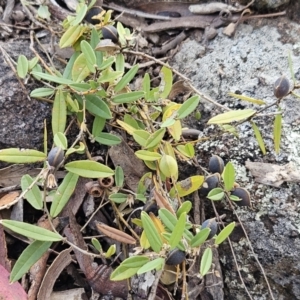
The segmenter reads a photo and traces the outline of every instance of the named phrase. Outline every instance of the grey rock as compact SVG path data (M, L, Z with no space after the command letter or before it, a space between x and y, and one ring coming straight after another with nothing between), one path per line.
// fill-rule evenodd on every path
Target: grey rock
M262 155L249 123L245 123L239 126L239 139L225 133L219 138L198 144L198 160L201 165L205 165L207 158L214 154L221 156L225 162L232 161L236 171L236 181L243 187L247 188L252 197L253 209L238 208L237 213L245 228L255 252L264 269L276 300L300 299L300 210L299 203L300 189L299 184L293 183L283 184L279 189L256 183L244 166L246 160L276 163L281 165L291 161L300 169L300 100L290 95L280 102L283 112L283 126L281 151L279 155L274 152L273 139L273 116L260 117L255 119L265 141L268 155ZM228 92L241 93L250 97L264 100L269 104L274 102L273 85L278 77L285 74L292 83L288 62L288 54L291 54L295 76L299 80L300 67L299 50L299 39L300 25L283 18L271 20L241 24L232 39L222 35L222 29L219 29L219 34L208 46L210 50L202 57L196 56L203 48L197 42L190 40L184 43L181 50L174 58L172 66L176 68L190 78L197 88L220 103L233 109L258 108L249 103L230 98ZM252 297L257 300L272 299L261 271L255 261L240 227L237 227L231 238L239 266L246 285ZM236 300L249 298L239 278L228 243L224 243L219 249L225 286L225 299ZM223 111L211 104L203 101L199 108L203 116L199 123L191 118L185 122L190 127L203 130L203 136L211 136L218 131L217 126L205 125L208 119ZM219 212L227 214L226 223L237 219L229 208L224 204L218 206ZM287 26L289 30L281 30Z

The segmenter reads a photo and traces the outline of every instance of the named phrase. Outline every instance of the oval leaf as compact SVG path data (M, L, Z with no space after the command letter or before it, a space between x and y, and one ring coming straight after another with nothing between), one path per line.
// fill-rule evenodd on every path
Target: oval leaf
M101 134L100 132L96 138L95 136L95 140L100 144L111 146L116 145L121 143L121 138L115 135L109 133L105 133L101 132Z
M200 100L199 96L196 95L186 100L180 107L177 112L177 118L180 119L184 118L194 111L197 107L200 101Z
M162 269L164 265L164 258L158 257L160 258L157 258L152 261L150 261L147 263L142 267L138 270L137 274L139 275L150 271L155 270L157 271Z
M130 103L135 101L138 100L144 96L144 92L140 91L135 91L133 92L126 93L124 94L120 94L113 97L112 100L115 103L119 104L126 103Z
M206 248L204 252L201 259L200 270L200 274L203 276L205 276L208 272L211 267L212 263L212 250L210 248Z
M160 159L161 157L161 155L159 153L145 150L138 150L140 151L136 151L135 154L139 159L149 161L155 161Z
M26 77L28 70L28 66L29 64L27 59L24 55L20 55L18 58L17 65L17 73L20 78L24 79Z
M231 234L235 227L235 222L233 222L229 224L224 228L223 228L216 238L215 240L215 244L219 245L220 244Z
M34 184L28 191L24 196L27 200L35 209L39 210L43 208L43 200L42 194L40 190L36 184ZM27 175L22 176L21 181L21 186L23 193L34 181L34 180L30 175L26 174Z
M102 164L94 161L82 160L78 160L80 161L74 161L66 164L65 167L68 171L76 174L83 177L88 178L101 178L108 177L114 175L114 171L110 168L105 165Z
M64 132L66 126L66 122L67 110L65 96L64 92L60 89L59 88L56 93L53 105L52 114L52 131L54 135L59 132Z
M233 164L230 162L228 162L225 167L222 175L224 182L225 189L226 191L230 191L233 187L235 182L235 170Z

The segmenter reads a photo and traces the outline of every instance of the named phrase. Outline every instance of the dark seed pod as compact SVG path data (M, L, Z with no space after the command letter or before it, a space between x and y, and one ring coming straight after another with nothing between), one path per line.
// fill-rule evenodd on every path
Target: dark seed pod
M209 163L209 168L210 172L215 173L217 173L222 174L222 173L224 169L224 163L223 159L216 155L214 155L210 158Z
M241 199L240 201L233 201L239 206L250 206L251 204L251 198L249 193L245 188L237 187L231 193L231 195L233 195Z
M98 178L98 180L100 187L105 188L109 188L113 186L114 182L114 179L111 175L110 177L100 178Z
M209 176L205 179L205 181L199 191L202 196L207 196L210 191L218 186L220 179L220 175L217 173L216 173Z
M281 77L277 79L274 85L274 94L276 98L280 99L286 96L290 91L290 85L289 81L285 76L281 76Z
M104 39L109 39L113 41L115 43L119 42L118 41L118 34L117 30L114 26L110 25L108 25L102 28L102 34Z
M212 219L205 220L201 226L201 229L206 228L210 228L211 230L209 235L208 238L209 239L213 238L217 232L218 228L217 222L216 222L215 218L210 218Z
M158 209L159 209L157 205L157 202L153 199L148 201L144 204L143 211L147 212L149 214L151 211L154 215L158 215Z
M87 13L84 19L86 21L91 24L95 25L100 23L100 20L92 17L99 15L103 10L102 8L98 6L95 6L91 8Z
M59 167L62 162L63 162L64 158L64 152L62 148L58 147L55 147L51 149L48 155L48 157L47 159L50 166L55 168Z
M166 264L169 265L177 265L182 263L185 258L186 254L185 252L178 249L179 248L174 248L176 249L171 250L168 255L167 257Z

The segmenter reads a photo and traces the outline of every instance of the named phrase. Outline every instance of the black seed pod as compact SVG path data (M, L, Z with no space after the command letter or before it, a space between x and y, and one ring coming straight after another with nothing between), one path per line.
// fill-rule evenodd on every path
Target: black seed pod
M209 235L208 238L209 239L213 238L217 232L218 228L217 222L216 222L215 218L210 219L206 220L205 220L201 226L201 229L206 228L210 228L211 230Z
M177 265L182 263L185 258L186 254L185 252L178 249L179 248L174 248L176 249L171 250L168 255L167 257L166 264L169 265Z
M147 212L149 214L151 211L154 215L158 215L158 209L159 209L155 200L154 199L147 201L144 206L143 211Z
M51 149L48 155L48 157L47 159L50 166L55 168L59 167L62 162L63 162L64 158L64 152L62 148L58 147L55 147Z
M209 163L209 168L210 172L215 173L217 173L222 174L222 173L224 169L224 163L223 159L216 155L214 155L210 158Z
M95 6L91 8L87 13L84 19L86 21L91 24L95 25L100 23L99 19L95 19L92 17L99 15L103 10L102 8L98 6Z
M220 175L217 173L216 173L209 176L205 179L205 181L199 191L202 196L207 196L210 191L218 186L220 179Z
M233 201L239 206L250 206L251 204L251 198L249 192L244 188L238 187L234 189L235 190L230 193L235 196L236 196L242 200L239 201Z
M108 25L102 28L102 34L104 39L109 39L113 41L115 43L119 42L118 41L118 34L117 30L114 26L110 25Z
M277 79L274 85L274 94L276 98L280 99L286 96L290 91L290 85L289 81L285 76L281 76L281 77Z

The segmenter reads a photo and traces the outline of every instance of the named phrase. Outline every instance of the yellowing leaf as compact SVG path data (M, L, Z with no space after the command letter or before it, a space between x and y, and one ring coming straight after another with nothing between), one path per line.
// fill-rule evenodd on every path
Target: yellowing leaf
M66 32L63 35L60 40L59 45L60 48L63 48L71 46L78 40L84 31L84 27L83 25L79 25L77 26L70 26Z
M194 176L192 176L181 181L176 183L176 189L174 188L173 187L170 191L170 196L173 197L175 196L177 189L179 197L183 197L190 194L199 189L202 185L204 181L204 176L196 175Z
M265 101L258 99L257 99L243 95L236 94L231 92L229 92L228 95L237 99L243 100L245 101L259 105L264 105L266 104Z
M72 80L76 82L80 82L86 78L90 73L90 71L87 65L88 65L85 55L83 53L79 55L75 61L72 70Z
M155 161L160 159L161 157L161 155L159 153L145 150L140 150L135 152L135 155L142 160L151 161Z
M278 154L280 150L281 133L282 127L282 115L280 114L278 115L276 115L274 121L273 138L274 142L275 152Z
M171 69L165 66L163 66L160 72L161 79L160 90L160 97L163 98L167 98L172 88L172 84L173 80L172 71Z
M177 141L180 139L182 131L181 121L180 120L176 120L173 124L167 127L169 132L176 141ZM164 123L168 118L172 118L174 115L174 119L176 117L177 113L177 112L181 106L181 104L172 104L174 105L170 105L164 113L162 119Z
M256 113L256 111L251 109L247 109L243 110L234 110L221 114L218 115L212 118L208 121L208 124L224 124L242 120L246 119L252 116Z
M11 163L33 163L42 161L46 160L46 153L35 150L29 149L9 148L6 148L8 149L4 149L0 150L0 161L3 161Z
M132 135L133 133L133 132L137 129L128 124L122 121L117 119L118 120L116 120L119 125L124 129L125 129L128 134Z

